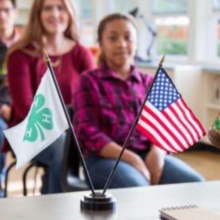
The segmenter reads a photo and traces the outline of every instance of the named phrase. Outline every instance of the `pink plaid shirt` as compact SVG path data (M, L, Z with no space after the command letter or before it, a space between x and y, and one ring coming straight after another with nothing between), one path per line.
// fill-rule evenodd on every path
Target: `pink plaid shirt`
M73 124L78 138L84 151L85 157L92 153L99 154L99 151L107 144L113 141L122 146L136 117L149 88L152 82L153 78L145 74L142 74L133 67L131 67L131 76L125 81L121 79L111 70L106 66L104 65L99 68L85 73L81 75L74 99L74 122ZM135 129L128 144L128 149L135 150L146 150L150 147L150 141Z

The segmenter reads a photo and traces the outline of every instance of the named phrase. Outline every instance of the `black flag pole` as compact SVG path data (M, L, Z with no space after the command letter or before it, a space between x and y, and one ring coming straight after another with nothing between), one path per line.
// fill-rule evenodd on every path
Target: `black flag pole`
M154 79L149 90L141 107L130 130L122 147L122 149L116 162L115 165L112 170L106 183L104 187L103 194L104 196L113 178L116 171L118 165L124 152L126 148L133 131L134 130L136 125L138 121L142 111L145 105L145 103L152 89L152 87L156 79L159 72L162 67L165 57L165 55L164 55L161 60L158 66L158 68L155 75Z
M50 62L50 59L45 50L44 52L45 58L45 62L46 62L49 69L55 86L61 103L65 114L66 118L67 121L73 137L76 144L76 147L82 163L83 169L84 167L85 174L87 178L89 186L92 192L92 195L95 196L95 192L94 187L91 180L86 164L81 150L80 146L75 133L72 125L71 120L67 111L63 98L61 94L61 92L58 85L54 72Z
M112 195L108 194L103 195L102 193L96 192L92 183L91 178L88 171L80 146L75 133L68 113L62 96L59 87L52 67L50 61L50 59L46 52L44 52L45 54L45 61L47 64L51 74L53 80L64 111L69 127L71 130L72 135L76 144L76 147L82 163L89 186L92 192L85 195L84 196L82 200L81 198L81 209L85 211L111 211L115 209L115 205L116 201Z

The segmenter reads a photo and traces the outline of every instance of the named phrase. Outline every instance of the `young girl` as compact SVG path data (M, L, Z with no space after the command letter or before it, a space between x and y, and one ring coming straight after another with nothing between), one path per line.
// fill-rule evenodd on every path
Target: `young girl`
M137 29L133 20L130 16L123 14L113 14L104 18L101 22L98 29L98 39L101 50L100 64L99 68L81 76L75 98L74 106L75 110L74 124L77 135L84 149L87 163L95 188L102 189L122 149L123 144L152 82L152 78L145 74L140 73L133 65L137 46ZM129 145L125 151L120 162L110 188L122 187L145 186L151 184L202 181L203 177L183 162L176 158L166 154L156 146L152 145L148 139L135 130L130 139Z
M85 47L80 44L76 24L76 20L74 8L70 0L34 0L30 13L29 21L21 38L9 51L8 64L8 76L10 89L13 101L12 118L11 126L15 125L22 121L27 115L34 97L36 91L43 75L46 72L47 66L44 60L43 50L46 50L50 57L53 68L66 105L71 105L73 94L75 90L75 86L81 72L94 67L93 59L91 54ZM61 186L61 172L63 157L63 149L54 142L53 146L49 147L37 156L37 160L44 163L49 166L49 180L45 193L57 193L62 191Z

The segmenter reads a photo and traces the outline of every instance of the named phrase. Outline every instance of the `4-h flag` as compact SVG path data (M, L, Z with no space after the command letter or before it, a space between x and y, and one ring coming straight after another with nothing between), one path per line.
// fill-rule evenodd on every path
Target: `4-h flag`
M183 151L192 145L205 135L205 131L202 125L189 108L183 99L180 93L178 92L170 78L167 74L164 69L161 68L158 73L155 80L151 90L146 101L137 125L137 129L139 130L146 136L157 146L166 151L170 152L175 153Z
M26 118L19 124L9 129L4 131L5 135L14 151L16 156L17 160L16 168L20 168L28 162L39 153L55 141L69 126L64 112L57 92L51 75L49 69L45 74L42 79L29 112Z

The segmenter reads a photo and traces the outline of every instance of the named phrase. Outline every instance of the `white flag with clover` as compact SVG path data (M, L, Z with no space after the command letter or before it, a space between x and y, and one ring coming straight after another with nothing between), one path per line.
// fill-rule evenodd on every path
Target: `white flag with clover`
M55 141L65 130L69 128L68 123L57 92L51 75L48 69L42 79L29 112L26 118L19 124L9 129L4 131L5 135L9 142L16 156L17 160L16 168L18 169L27 163L39 153Z

